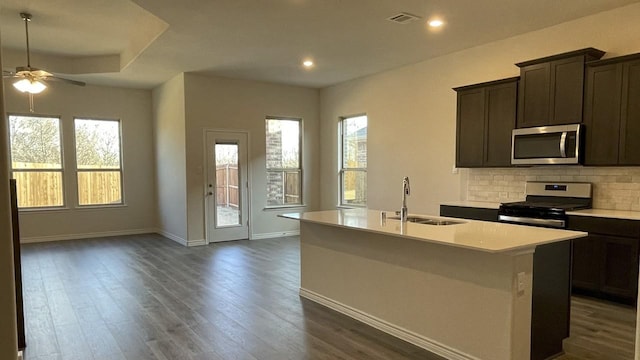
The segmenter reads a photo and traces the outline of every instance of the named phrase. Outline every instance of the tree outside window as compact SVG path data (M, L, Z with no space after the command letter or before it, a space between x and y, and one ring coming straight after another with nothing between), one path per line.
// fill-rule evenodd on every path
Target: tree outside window
M78 192L78 202L80 206L91 205L110 205L123 203L122 188L120 122L116 120L100 120L75 118L75 134Z
M340 205L347 206L366 206L367 192L367 115L343 118L340 122L341 143L340 178Z
M36 208L59 207L64 206L63 177L63 169L61 143L60 118L55 117L10 115L9 120L12 177L16 179L18 204L19 208Z

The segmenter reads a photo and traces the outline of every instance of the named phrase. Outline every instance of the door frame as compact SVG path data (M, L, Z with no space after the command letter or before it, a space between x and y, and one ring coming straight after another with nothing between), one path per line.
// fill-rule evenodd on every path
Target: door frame
M245 159L247 168L247 172L246 177L247 185L246 189L247 193L247 204L246 215L248 223L248 239L253 241L253 236L252 229L253 225L252 216L252 171L249 160L251 152L251 136L249 131L244 129L209 128L203 128L203 155L202 178L204 225L205 244L207 245L211 244L209 230L209 208L207 204L207 196L208 190L207 186L208 178L208 163L207 134L211 132L234 133L238 133L245 134L247 139L246 149L247 153L247 159Z

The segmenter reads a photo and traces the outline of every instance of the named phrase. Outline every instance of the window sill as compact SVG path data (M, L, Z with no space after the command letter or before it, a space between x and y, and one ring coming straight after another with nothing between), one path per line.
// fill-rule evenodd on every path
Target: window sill
M114 209L125 208L129 206L125 203L121 204L117 204L93 205L85 205L74 208L74 210L85 211L97 210Z
M40 208L19 208L18 211L20 213L42 213L55 212L68 211L72 209L68 207L51 207L47 208L44 207Z
M80 206L72 208L68 207L63 207L41 208L34 208L18 209L19 213L27 213L31 214L36 213L63 212L61 211L90 211L112 209L119 209L128 207L128 204L116 204L112 205L94 205Z
M281 210L282 211L296 209L303 209L307 207L307 205L301 204L297 205L293 205L275 206L267 206L263 208L263 211L277 211Z

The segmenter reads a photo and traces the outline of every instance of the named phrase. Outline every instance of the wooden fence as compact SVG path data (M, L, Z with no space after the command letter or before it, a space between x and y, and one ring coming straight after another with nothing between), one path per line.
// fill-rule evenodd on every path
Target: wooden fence
M285 184L284 200L284 204L297 204L301 203L300 194L299 195L300 187L299 183L300 179L300 172L286 172L285 175L284 186Z
M18 204L20 208L40 207L63 206L64 202L63 177L62 172L52 171L47 172L21 171L14 171L12 176L16 179ZM122 202L121 179L120 171L106 171L104 172L78 172L78 201L80 205L105 204L117 204Z
M121 173L118 171L99 172L93 171L91 172L78 172L78 192L80 205L103 204L117 204L122 203L121 178Z
M216 166L216 200L218 206L228 206L238 208L239 206L238 167L237 166L225 165Z

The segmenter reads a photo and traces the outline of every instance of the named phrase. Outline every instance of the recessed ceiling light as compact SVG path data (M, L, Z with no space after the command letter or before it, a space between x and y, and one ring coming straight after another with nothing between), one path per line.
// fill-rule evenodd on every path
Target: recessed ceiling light
M303 62L303 66L309 68L313 66L314 64L315 63L311 60L304 60Z
M438 19L433 19L429 21L428 20L428 25L433 28L436 28L440 27L444 25L444 23L442 20Z

